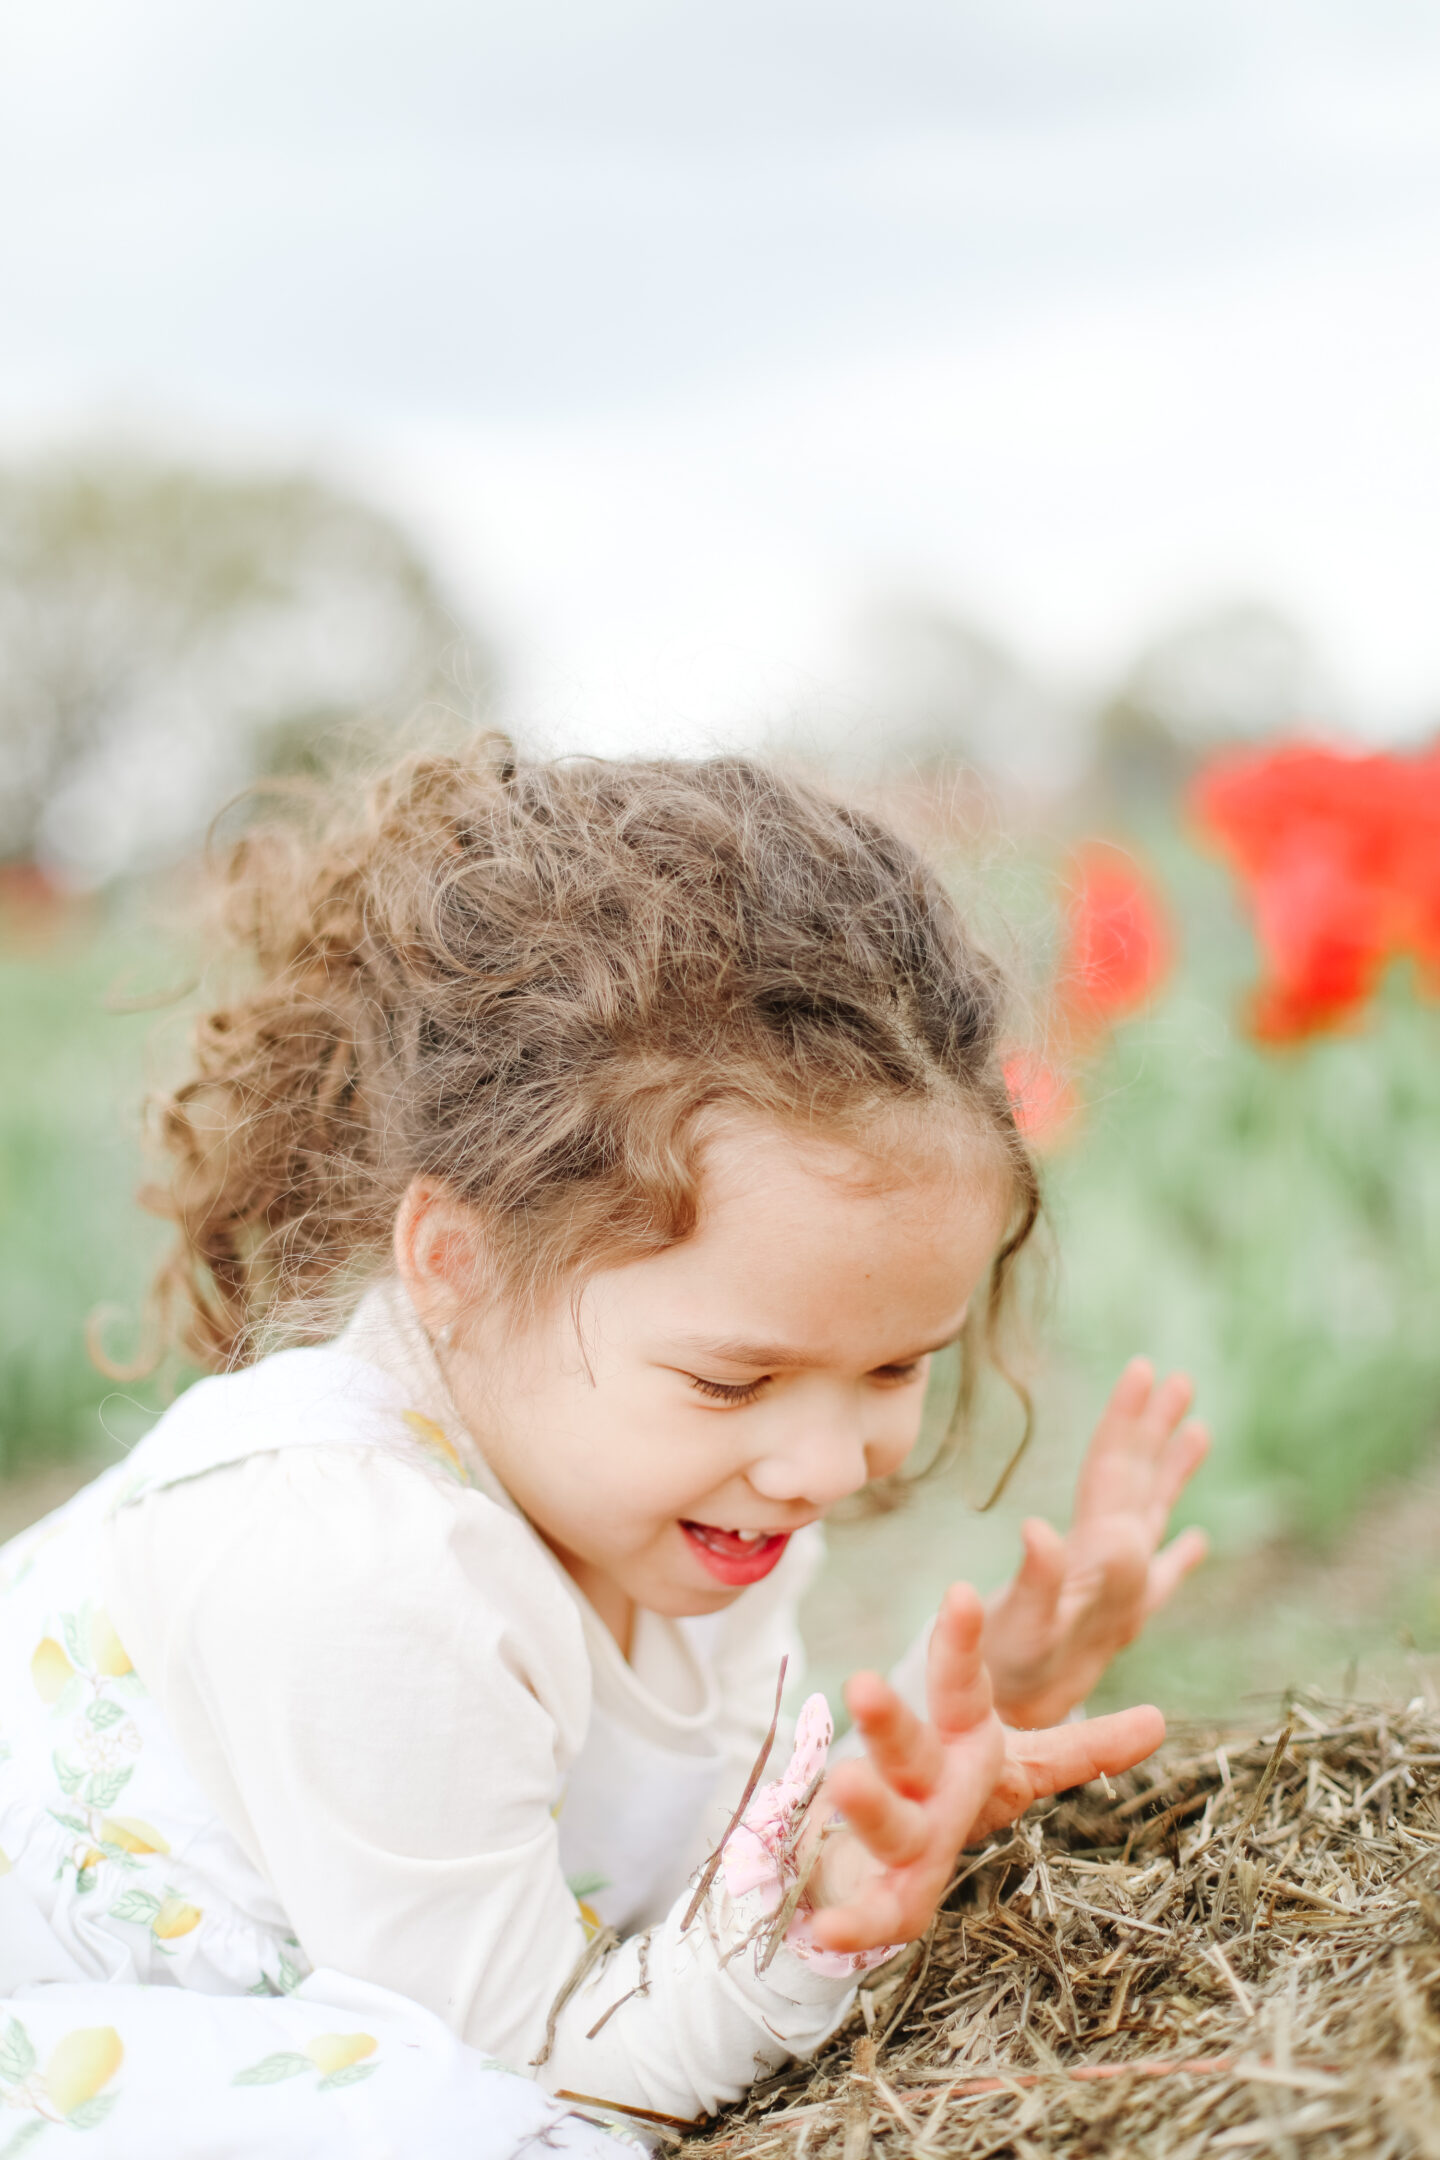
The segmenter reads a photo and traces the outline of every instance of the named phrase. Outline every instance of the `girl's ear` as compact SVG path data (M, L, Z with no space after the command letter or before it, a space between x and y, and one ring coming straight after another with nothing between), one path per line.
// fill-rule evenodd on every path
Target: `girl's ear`
M457 1324L483 1301L490 1276L487 1242L479 1214L437 1181L417 1176L407 1188L396 1214L393 1242L396 1267L422 1325L432 1337Z

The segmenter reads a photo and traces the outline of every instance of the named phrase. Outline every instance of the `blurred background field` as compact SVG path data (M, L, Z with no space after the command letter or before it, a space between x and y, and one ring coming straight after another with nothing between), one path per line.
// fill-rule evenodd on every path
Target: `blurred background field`
M1440 716L1440 408L1434 399L1440 247L1440 21L1402 2L1144 6L1141 0L901 0L885 11L817 6L423 5L179 17L160 0L67 0L18 27L6 71L0 165L34 208L0 237L9 316L0 362L0 1532L37 1512L141 1432L160 1404L156 1381L102 1378L85 1352L92 1323L122 1367L141 1346L141 1292L163 1231L136 1207L142 1094L179 1056L198 946L188 869L210 816L255 776L310 783L415 739L498 721L535 749L763 748L880 798L936 851L1021 978L1017 1039L1046 1168L1052 1261L1032 1325L1038 1435L992 1512L974 1511L1014 1447L1014 1408L993 1389L963 1459L892 1518L838 1531L809 1625L821 1677L899 1645L952 1573L992 1584L1012 1566L1025 1511L1062 1518L1084 1434L1118 1366L1137 1349L1192 1372L1217 1445L1184 1512L1212 1532L1215 1560L1115 1669L1106 1691L1208 1710L1293 1682L1408 1675L1440 1646L1440 1020L1428 934L1376 929L1374 979L1282 1040L1256 1035L1255 987L1274 971L1256 883L1200 824L1197 788L1219 759L1297 738L1418 759ZM1153 939L1143 982L1077 1027L1066 984L1097 842Z
M1040 1121L1050 1222L1025 1345L1037 1400L1037 1433L993 1511L977 1512L1017 1442L1014 1403L993 1383L953 1468L923 1480L900 1513L833 1533L833 1564L811 1603L816 1676L832 1687L856 1663L900 1648L952 1574L995 1585L1012 1567L1024 1512L1063 1518L1082 1442L1119 1367L1137 1350L1193 1373L1217 1446L1181 1516L1208 1527L1216 1558L1111 1674L1106 1696L1155 1695L1170 1708L1220 1710L1247 1692L1338 1676L1357 1658L1371 1679L1404 1679L1411 1659L1440 1647L1440 1331L1434 1324L1440 1189L1440 1015L1400 963L1349 1027L1277 1049L1248 1039L1242 1021L1259 962L1227 871L1196 848L1173 791L1149 804L1147 837L1114 847L1113 861L1138 867L1167 950L1154 989L1068 1056L1059 1111ZM86 1355L87 1323L122 1363L140 1342L143 1289L164 1229L138 1209L141 1095L182 1056L194 943L167 878L80 897L12 868L0 908L0 1183L5 1209L0 1424L11 1521L38 1511L145 1430L164 1396L156 1381L105 1380ZM963 900L1001 926L1028 978L1030 1027L1044 1041L1050 979L1061 975L1076 872L1050 805L1044 834L1017 841L1012 825L943 838ZM904 786L908 813L954 802L958 776L942 761Z

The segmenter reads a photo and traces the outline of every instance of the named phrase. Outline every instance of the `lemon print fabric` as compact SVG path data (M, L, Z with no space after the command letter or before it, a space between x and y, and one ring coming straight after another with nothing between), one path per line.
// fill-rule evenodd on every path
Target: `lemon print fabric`
M50 1706L55 1705L66 1688L76 1678L76 1671L64 1649L53 1637L45 1636L38 1644L31 1660L31 1676L34 1685L43 1702Z
M155 1942L163 1953L168 1945L189 1934L199 1925L203 1917L202 1909L169 1890L162 1895L137 1887L126 1891L109 1908L110 1917L130 1922L148 1929Z
M419 1411L407 1410L401 1414L403 1422L427 1453L449 1471L456 1480L467 1487L473 1486L474 1481L460 1453L437 1422Z
M317 2090L326 2090L355 2084L370 2076L381 2065L367 2059L375 2055L379 2042L366 2032L319 2034L307 2042L303 2050L276 2051L236 2074L231 2083L237 2086L271 2085L307 2074L317 2076Z
M40 2053L24 2023L10 2015L0 2030L0 2107L29 2115L0 2151L6 2155L23 2151L50 2124L64 2124L76 2129L91 2129L104 2121L119 2096L108 2088L124 2061L124 2047L118 2030L109 2025L74 2029L64 2034L41 2063Z
M60 1616L57 1632L45 1632L37 1643L30 1659L31 1681L42 1702L62 1715L81 1705L90 1705L90 1721L100 1729L124 1716L122 1697L144 1693L132 1662L107 1613L87 1604ZM97 1718L94 1705L106 1705Z

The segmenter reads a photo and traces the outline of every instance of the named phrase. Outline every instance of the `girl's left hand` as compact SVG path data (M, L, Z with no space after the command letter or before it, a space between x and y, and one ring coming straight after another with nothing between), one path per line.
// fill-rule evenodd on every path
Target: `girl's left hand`
M1088 1694L1108 1663L1207 1553L1205 1533L1191 1528L1160 1550L1171 1508L1209 1449L1204 1426L1186 1417L1194 1391L1184 1375L1172 1375L1157 1385L1150 1363L1138 1357L1126 1367L1101 1417L1082 1467L1072 1528L1067 1537L1034 1517L1023 1524L1024 1560L1014 1580L988 1603L983 1648L1000 1716L1012 1728L1055 1725Z
M807 1932L821 1948L850 1954L898 1944L922 1935L946 1893L960 1851L1021 1816L1036 1799L1129 1767L1158 1747L1166 1728L1158 1710L1146 1705L1049 1731L1009 1731L997 1717L981 1652L984 1607L969 1586L955 1584L943 1599L927 1658L928 1721L921 1719L875 1674L856 1674L845 1696L867 1751L865 1759L841 1761L827 1774L799 1848L824 1840L812 1882ZM843 1828L827 1822L833 1808L842 1811Z

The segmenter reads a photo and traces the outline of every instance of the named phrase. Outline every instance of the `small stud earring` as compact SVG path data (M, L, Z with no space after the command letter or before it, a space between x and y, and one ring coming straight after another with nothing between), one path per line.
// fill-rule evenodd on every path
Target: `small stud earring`
M436 1339L437 1347L447 1350L452 1347L454 1332L454 1321L446 1323L439 1331Z

